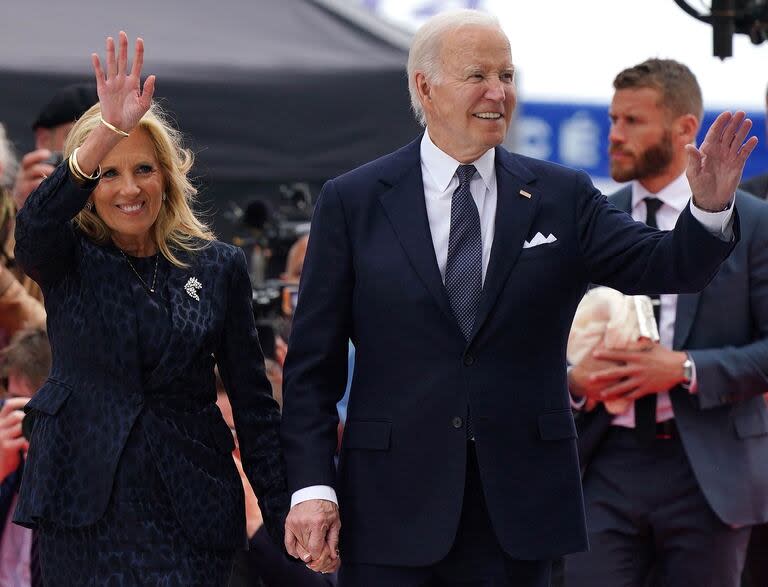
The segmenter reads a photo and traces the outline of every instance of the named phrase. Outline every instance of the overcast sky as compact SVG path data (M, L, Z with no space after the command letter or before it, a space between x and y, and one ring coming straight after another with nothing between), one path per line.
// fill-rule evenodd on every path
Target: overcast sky
M765 94L768 83L768 41L756 46L744 35L734 35L733 56L723 62L712 56L712 30L710 25L698 21L685 13L671 0L361 0L381 14L412 29L417 27L423 15L437 10L475 5L497 15L511 40L513 59L520 72L520 93L525 100L608 102L612 93L611 81L616 73L649 57L674 58L687 64L697 76L702 87L706 108L761 110L765 107ZM689 0L692 5L702 7L701 0Z

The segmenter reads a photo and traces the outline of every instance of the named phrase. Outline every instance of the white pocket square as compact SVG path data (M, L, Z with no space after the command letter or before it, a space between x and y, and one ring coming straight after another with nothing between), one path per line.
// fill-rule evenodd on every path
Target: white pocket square
M528 248L532 248L540 245L553 243L557 241L557 238L551 233L545 238L541 232L537 232L535 236L529 241L525 241L523 245L524 249Z

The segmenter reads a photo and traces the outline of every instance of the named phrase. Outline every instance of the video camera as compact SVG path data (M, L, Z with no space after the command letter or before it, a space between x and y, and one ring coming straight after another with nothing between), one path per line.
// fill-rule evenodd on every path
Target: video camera
M701 21L712 25L713 31L713 52L714 56L724 59L732 56L732 38L734 33L745 34L749 36L752 43L757 45L768 39L768 0L711 0L710 15L703 14L689 4L687 0L674 0L676 4L688 14Z

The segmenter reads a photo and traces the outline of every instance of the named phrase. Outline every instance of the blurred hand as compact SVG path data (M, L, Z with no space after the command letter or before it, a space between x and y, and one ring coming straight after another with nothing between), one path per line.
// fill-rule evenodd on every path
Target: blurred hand
M28 153L22 158L20 168L17 174L13 190L13 199L17 209L21 209L29 195L37 188L44 178L52 174L54 170L53 166L44 162L52 156L52 152L47 149L38 149Z
M692 191L694 203L697 207L709 211L722 211L730 201L740 181L746 160L759 141L754 135L744 142L753 124L741 110L733 115L729 112L722 112L708 130L700 149L692 145L685 146L689 156L686 174Z
M618 397L634 400L646 395L667 391L673 387L685 381L682 365L686 358L686 353L679 351L673 351L657 343L648 351L623 351L595 350L595 359L615 362L621 364L590 375L593 385L602 386L601 399L606 400Z
M21 454L28 449L28 441L22 437L22 429L21 422L24 416L23 408L30 398L20 397L13 397L7 399L0 410L0 482L19 467L21 460Z
M619 362L595 358L595 351L603 348L602 343L597 345L586 355L582 361L572 367L569 372L568 379L570 392L575 396L588 398L588 403L586 407L588 411L594 407L596 402L603 399L603 391L620 380L620 378L611 379L607 378L599 379L594 379L593 375L599 373L601 374L614 367L621 366Z
M111 36L106 39L106 75L103 70L99 57L95 52L92 57L102 118L124 132L130 132L149 109L155 86L155 76L150 76L145 80L143 92L141 86L141 73L144 55L144 44L142 38L137 38L132 68L128 72L128 40L125 31L119 31L119 50L116 54L114 41Z
M338 507L335 503L326 500L316 499L302 502L292 507L287 517L285 525L285 546L288 554L303 561L310 569L321 572L330 572L338 568L339 562L338 547L339 533L341 525Z

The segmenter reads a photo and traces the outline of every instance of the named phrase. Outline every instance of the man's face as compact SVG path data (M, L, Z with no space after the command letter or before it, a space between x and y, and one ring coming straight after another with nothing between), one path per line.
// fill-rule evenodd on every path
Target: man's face
M488 150L502 143L506 135L516 103L513 68L509 43L504 33L494 27L468 26L444 37L440 54L440 71L437 79L430 82L423 77L417 79L430 136L437 146L457 160L467 163L475 160Z
M40 149L44 148L53 151L62 152L66 138L75 123L73 120L72 122L62 124L52 128L37 128L35 135L36 149Z
M668 114L661 105L661 97L658 90L652 88L618 89L614 95L610 108L610 116L611 124L609 137L610 170L613 180L620 182L646 179L663 173L668 169L674 158L674 148Z

